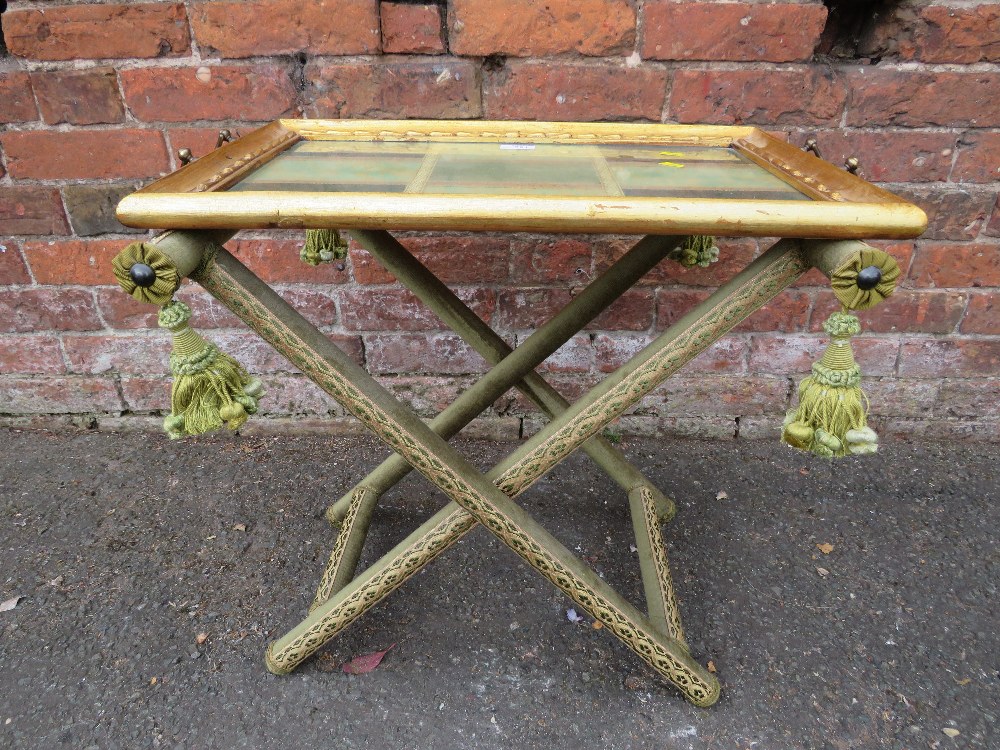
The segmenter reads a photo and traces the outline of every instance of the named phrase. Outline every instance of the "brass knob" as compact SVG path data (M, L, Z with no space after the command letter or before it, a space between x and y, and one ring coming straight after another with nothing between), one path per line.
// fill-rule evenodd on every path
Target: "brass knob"
M852 174L857 174L860 168L860 162L858 158L853 156L846 159L845 164L845 170Z
M177 153L178 158L182 165L186 165L190 163L195 159L190 149L186 148L180 148Z
M819 158L822 158L816 139L810 138L805 143L803 150L813 154Z
M218 134L217 142L216 143L215 148L218 148L224 144L233 140L232 132L228 129L221 129Z

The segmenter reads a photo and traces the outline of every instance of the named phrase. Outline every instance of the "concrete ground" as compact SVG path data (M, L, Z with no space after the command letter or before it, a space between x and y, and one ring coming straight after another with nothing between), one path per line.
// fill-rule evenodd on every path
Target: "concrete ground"
M372 440L354 438L225 436L173 443L158 435L2 431L0 439L0 601L23 597L0 617L0 748L630 748L764 749L809 748L1000 748L1000 637L998 633L1000 446L890 443L877 458L828 463L769 442L624 441L621 447L678 504L679 514L665 529L694 656L717 667L723 696L712 709L693 708L606 632L567 618L568 601L480 528L288 677L272 677L262 665L264 646L303 617L333 536L322 510L385 454ZM581 455L565 462L523 496L524 506L627 596L642 602L624 495ZM373 524L364 559L373 561L444 501L423 480L412 477L388 496ZM342 673L345 660L396 644L376 670L360 677ZM460 441L459 446L485 468L513 446Z

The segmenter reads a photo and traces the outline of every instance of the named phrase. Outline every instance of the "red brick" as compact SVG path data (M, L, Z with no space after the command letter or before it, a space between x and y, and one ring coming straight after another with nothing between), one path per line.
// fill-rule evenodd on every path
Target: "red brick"
M70 372L94 375L113 373L169 374L170 336L162 331L151 330L128 336L90 335L67 336L63 337L63 345Z
M812 294L798 290L786 290L754 313L743 322L734 328L734 332L790 332L807 330L812 303Z
M641 402L641 407L659 415L758 415L783 413L787 400L788 386L786 378L750 377L743 375L710 375L698 377L673 376Z
M185 55L191 50L186 14L182 3L102 4L88 4L47 7L43 9L10 10L3 15L4 38L11 55L42 60L71 60L79 58L145 58Z
M921 242L909 274L912 285L920 287L938 287L942 288L963 287L1000 286L1000 244L984 244Z
M306 67L306 79L312 83L312 103L308 108L309 116L338 118L345 117L444 118L473 118L482 116L478 67L469 61L443 58L436 61L310 63Z
M963 134L958 141L958 157L951 175L951 180L956 182L979 183L988 183L1000 180L1000 132L978 131L970 131Z
M920 207L928 215L928 226L922 237L926 239L972 240L977 237L992 208L995 193L950 185L946 187L922 187L889 186L892 192Z
M923 377L944 377L948 378L994 376L1000 371L1000 340L994 339L972 340L953 340L932 339L924 340L904 341L901 348L899 370L900 376Z
M58 337L50 335L9 336L0 337L0 374L58 374L64 371L64 367Z
M512 246L512 279L517 282L537 284L567 284L578 287L586 286L593 278L593 253L592 244L585 239L565 238L532 238L515 239Z
M441 330L447 328L435 314L406 289L377 287L344 290L340 294L343 328L352 331L406 331ZM464 288L456 294L484 320L490 321L496 303L494 293L490 290Z
M449 25L451 50L456 54L473 56L506 55L521 57L546 56L571 52L595 56L626 54L632 50L635 37L636 18L634 8L625 0L512 0L500 3L489 0L454 0L450 5Z
M842 165L848 157L855 156L861 160L861 177L872 182L937 182L947 180L951 170L956 136L952 133L895 131L891 133L882 132L833 130L829 131L809 131L796 138L796 143L803 143L809 137L816 139L823 158L837 165Z
M8 169L12 177L19 179L86 179L135 178L156 176L169 170L169 163L162 132L147 130L126 129L109 131L81 130L64 132L42 131L9 132L2 137L7 157Z
M457 336L451 334L411 335L376 334L365 337L366 365L371 372L377 374L410 373L461 374L485 372L488 368L486 362Z
M504 237L469 235L434 235L396 238L442 281L447 284L482 284L501 283L509 278L510 240ZM350 252L354 279L360 284L373 285L394 283L395 279L368 251L358 246L352 246Z
M270 120L294 112L296 93L287 69L272 63L252 66L235 66L221 65L175 68L143 68L120 71L120 76L127 105L135 117L143 121L186 122L194 120Z
M798 379L811 371L811 365L821 357L830 340L824 335L788 334L753 335L750 349L749 371L789 376ZM857 361L865 375L884 376L893 375L900 342L895 338L874 338L865 336L853 339L852 346Z
M117 286L97 289L97 303L104 321L114 329L156 329L158 310L156 306L140 302L125 293ZM225 327L244 327L239 319L206 293L198 291L198 287L192 284L185 284L175 297L192 307L192 323L196 329L211 329Z
M168 376L156 377L127 376L120 378L121 388L126 410L132 413L139 413L160 411L165 412L170 411L170 396L172 379Z
M660 70L551 62L512 62L490 76L484 87L486 116L492 119L523 119L569 121L622 120L642 119L659 122L665 97L667 74Z
M740 372L744 370L743 363L746 355L747 343L742 337L724 337L710 346L685 366L685 372ZM594 338L594 343L598 369L603 372L611 372L627 362L653 340L651 336L639 334L597 334Z
M588 373L592 371L594 364L594 349L589 335L578 335L572 337L544 361L538 369L543 372L556 373Z
M868 66L849 70L846 78L850 94L847 116L847 125L869 127L886 125L920 127L931 125L949 126L991 127L1000 125L1000 74L991 72L934 72L882 69Z
M0 238L0 285L30 284L31 280L22 256L19 243L9 239Z
M340 406L328 395L323 392L320 388L303 376L287 375L269 375L264 380L265 393L260 404L261 412L266 415L317 415L324 416L333 415L340 416L344 413Z
M962 292L898 290L876 307L858 313L863 331L877 333L950 333L954 332L965 311L969 296ZM832 293L826 290L818 296L810 325L813 331L821 331L823 322L833 313L840 310L841 306Z
M707 267L698 266L687 268L675 261L665 258L640 280L640 285L680 284L694 286L719 286L747 266L756 254L758 242L753 238L716 238L720 249L719 261ZM595 253L595 274L603 273L608 269L613 261L621 257L632 243L624 243L599 246Z
M222 331L212 332L206 337L240 362L252 373L259 374L298 372L296 368L257 334L249 331ZM360 336L328 333L327 338L343 351L352 361L361 364L364 359L364 351Z
M982 233L990 237L1000 237L1000 195L998 195L991 212L989 220Z
M348 272L343 264L337 262L323 263L314 267L303 262L300 258L300 252L305 240L304 232L299 239L240 239L227 243L227 248L246 266L265 281L271 283L300 283L333 284L343 283L349 280Z
M632 289L626 292L614 302L591 323L586 326L586 330L599 330L616 331L621 330L642 331L650 329L653 324L656 307L654 290L646 289Z
M1000 8L994 4L984 4L973 7L930 6L921 9L921 19L924 23L915 36L914 41L916 56L925 62L944 63L1000 62Z
M665 288L657 291L657 319L656 328L661 331L674 324L689 311L707 298L711 294L707 290L680 288Z
M27 73L15 71L11 71L0 74L0 124L37 121L38 113L32 91L30 79Z
M380 6L383 51L387 54L440 54L446 51L442 26L442 6L434 4L416 4L405 2L397 2L383 1Z
M676 73L670 100L670 115L679 122L688 123L791 125L839 125L848 94L841 78L825 68L803 67L783 70L683 70Z
M473 376L448 377L416 375L398 375L382 378L381 382L398 398L404 401L419 414L433 417L442 411L455 400L460 393L472 385L477 378ZM499 402L504 402L505 396Z
M902 417L927 417L937 402L940 383L935 380L925 380L866 377L862 383L862 388L869 401L869 416L886 416L895 421Z
M1000 335L1000 293L993 291L988 292L974 293L970 295L969 303L966 315L960 327L960 331L965 334L975 334Z
M104 328L98 317L92 294L88 291L75 289L64 290L41 288L29 288L18 290L6 290L0 298L0 330L8 332L23 332L28 333L52 330L86 331Z
M55 235L68 233L68 227L63 206L58 190L54 188L40 187L0 186L0 225L6 233L21 235Z
M120 413L123 406L114 382L106 378L70 377L28 377L9 376L0 378L0 402L3 412L10 414L52 414L108 412Z
M116 287L98 290L98 303L105 321L114 328L124 329L157 328L157 307L136 301ZM242 321L220 303L193 283L184 284L176 297L190 306L192 310L192 324L196 329L205 330L224 328L237 328L245 331L246 327ZM277 289L278 294L315 325L322 328L334 325L337 319L336 304L331 295L319 289L301 288Z
M879 21L864 44L864 54L881 56L897 56L905 61L917 59L932 63L968 63L1000 61L1000 8L990 2L970 7L954 6L946 4L923 7L917 13L911 5L905 4L879 13Z
M659 0L644 5L644 37L641 49L644 59L793 62L809 60L819 40L827 15L824 5L697 2L666 2Z
M379 20L376 0L251 0L247 2L198 2L191 4L191 19L195 37L202 51L225 58L238 58L306 52L313 55L333 55L366 54L377 52L379 45Z
M51 242L25 242L23 249L24 255L37 283L52 285L106 285L115 283L111 262L115 255L128 244L128 240L71 240Z
M996 406L1000 401L1000 380L993 379L989 380L981 379L969 380L947 379L940 384L935 416L984 418L996 414Z
M509 288L500 290L497 299L497 309L494 323L497 330L530 330L540 327L562 309L571 299L570 291L564 288L528 287L530 288Z
M61 70L32 73L31 78L43 120L50 125L65 123L77 125L85 125L103 123L121 123L124 119L124 106L121 100L116 76L113 68L96 68L84 70Z

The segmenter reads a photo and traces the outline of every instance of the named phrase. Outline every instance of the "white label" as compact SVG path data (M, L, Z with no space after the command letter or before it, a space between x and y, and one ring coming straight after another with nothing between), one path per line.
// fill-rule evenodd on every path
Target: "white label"
M500 144L500 150L535 150L535 144Z

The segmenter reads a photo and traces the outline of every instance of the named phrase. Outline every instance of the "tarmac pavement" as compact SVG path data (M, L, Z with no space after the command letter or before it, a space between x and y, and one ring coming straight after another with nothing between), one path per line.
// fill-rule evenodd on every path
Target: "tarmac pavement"
M156 434L60 433L3 429L0 437L0 602L22 597L0 616L0 748L261 748L637 748L714 750L1000 748L1000 638L999 633L1000 445L887 443L878 456L827 462L771 442L626 439L619 447L678 504L678 517L664 528L694 658L717 669L724 691L714 708L696 709L590 618L570 622L568 600L481 528L473 532L288 677L273 677L262 665L265 645L304 617L334 535L322 512L386 453L370 438L219 436L174 443ZM581 454L555 468L520 499L523 506L626 596L643 605L625 495ZM373 562L445 501L425 480L412 476L386 496L373 522L362 564ZM514 448L512 444L459 441L456 445L485 469ZM370 674L347 675L343 662L396 644Z

